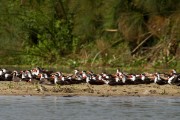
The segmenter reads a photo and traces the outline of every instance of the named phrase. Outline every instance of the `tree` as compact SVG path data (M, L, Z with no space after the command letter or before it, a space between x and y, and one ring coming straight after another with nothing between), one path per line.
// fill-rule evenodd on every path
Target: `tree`
M141 0L129 1L123 2L123 0L120 0L118 5L117 10L119 14L119 29L120 31L123 35L125 39L129 41L130 44L129 44L132 51L136 48L136 46L145 40L149 43L145 45L162 46L160 47L161 48L157 47L152 50L158 51L157 50L156 48L160 49L160 51L172 51L171 49L177 49L178 35L178 34L173 32L173 34L170 33L173 31L180 31L177 29L175 30L174 26L177 26L179 23L179 16L178 14L180 2L177 0L145 0ZM175 54L175 50L171 53L169 52L165 54L165 53L162 55L169 56ZM154 54L152 55L156 55L156 59L159 54ZM172 46L170 47L166 48L168 47L166 46ZM147 39L145 38L150 37ZM175 22L172 21L177 21ZM133 54L135 53L134 51Z
M21 18L23 22L23 26L22 26L26 32L26 37L27 35L25 48L27 49L27 54L36 61L42 60L41 61L41 62L50 63L56 62L61 57L66 55L72 52L73 50L73 45L72 47L73 42L72 29L72 24L71 17L66 14L64 10L58 9L56 8L63 7L63 3L59 1L55 1L49 2L51 1L46 1L38 5L33 8L31 3L29 8L25 6L24 16L22 17Z

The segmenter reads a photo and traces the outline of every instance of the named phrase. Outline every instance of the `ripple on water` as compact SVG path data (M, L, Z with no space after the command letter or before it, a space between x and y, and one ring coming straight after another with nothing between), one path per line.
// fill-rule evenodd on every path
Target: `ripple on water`
M18 96L0 96L0 119L17 120L21 119L26 120L51 120L65 120L63 119L70 120L100 120L123 119L127 120L140 119L152 119L161 120L168 119L179 120L180 116L179 112L180 110L180 101L179 97L129 97L131 96L125 97L76 97L78 96L72 97L67 97L45 96L46 97L38 96L24 96L26 97Z

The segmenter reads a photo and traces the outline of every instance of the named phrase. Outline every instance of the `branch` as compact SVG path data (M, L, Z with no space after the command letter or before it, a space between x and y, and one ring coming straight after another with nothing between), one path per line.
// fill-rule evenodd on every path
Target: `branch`
M117 32L119 30L115 29L105 29L105 31L110 32Z
M132 54L134 54L146 41L154 34L151 34L146 38L134 49L133 50L131 53Z

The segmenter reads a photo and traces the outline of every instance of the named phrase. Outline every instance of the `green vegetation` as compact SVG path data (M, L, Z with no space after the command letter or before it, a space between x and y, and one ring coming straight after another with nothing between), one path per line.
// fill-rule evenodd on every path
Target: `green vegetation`
M147 68L173 68L180 70L180 0L93 0L20 0L2 0L0 4L0 55L0 65L37 65L42 66L46 65L65 66L69 66L73 68L81 66L93 66L120 67L133 67L138 69Z

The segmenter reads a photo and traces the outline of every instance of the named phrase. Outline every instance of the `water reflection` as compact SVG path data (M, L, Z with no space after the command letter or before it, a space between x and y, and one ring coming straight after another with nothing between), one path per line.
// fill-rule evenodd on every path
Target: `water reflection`
M180 101L179 97L65 97L47 96L43 97L33 96L27 96L23 97L19 96L0 96L0 118L6 120L6 119L11 120L17 120L21 119L26 120L65 120L63 119L70 120L98 120L125 119L129 120L140 119L154 119L158 120L171 119L178 120L180 117L179 110L180 112Z

